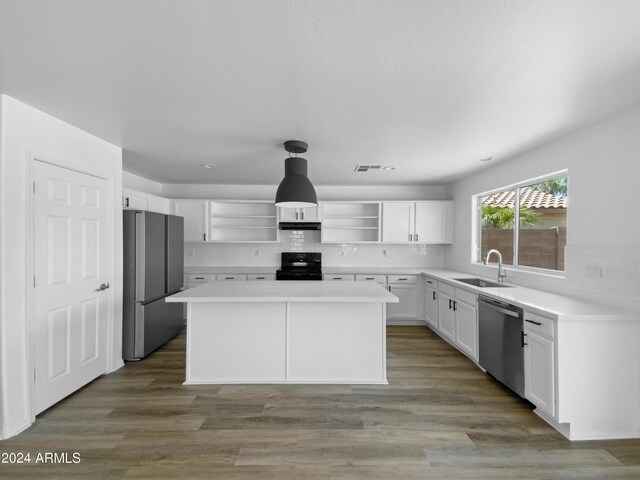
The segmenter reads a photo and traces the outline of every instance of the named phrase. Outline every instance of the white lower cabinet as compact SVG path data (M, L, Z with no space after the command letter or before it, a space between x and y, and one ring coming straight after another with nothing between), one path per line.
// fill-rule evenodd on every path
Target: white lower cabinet
M478 331L477 308L477 299L476 295L468 291L443 282L439 282L437 295L431 294L432 298L436 295L438 316L437 331L461 351L476 361L478 360ZM427 310L429 307L429 298L427 298ZM427 295L429 289L427 284Z
M556 416L555 399L556 395L555 384L556 356L554 334L555 321L541 316L525 312L524 332L525 336L525 397L534 404L541 412L552 418Z
M417 320L418 316L418 290L416 284L389 284L389 291L399 298L399 303L387 303L387 320Z
M478 361L478 332L477 307L462 301L456 299L454 305L455 319L454 342L457 347L473 359Z
M438 296L437 292L438 286L438 282L428 277L425 281L425 319L428 325L434 329L438 329Z

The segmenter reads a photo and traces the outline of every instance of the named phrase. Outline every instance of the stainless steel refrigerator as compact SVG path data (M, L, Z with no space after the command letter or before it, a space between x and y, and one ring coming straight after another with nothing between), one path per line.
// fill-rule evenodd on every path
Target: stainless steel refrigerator
M167 303L164 298L179 291L183 288L184 262L184 218L176 216L145 211L125 210L123 214L123 224L124 242L123 246L124 268L123 316L123 359L128 360L139 360L155 350L179 333L184 324L183 307L181 303Z

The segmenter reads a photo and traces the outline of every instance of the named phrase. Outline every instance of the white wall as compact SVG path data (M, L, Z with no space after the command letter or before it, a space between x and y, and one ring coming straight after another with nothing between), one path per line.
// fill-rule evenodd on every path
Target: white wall
M316 193L319 201L353 200L445 200L445 186L315 186ZM230 185L180 184L162 184L162 196L175 199L188 198L233 199L261 200L274 199L278 185Z
M121 149L98 138L3 94L0 99L0 343L0 439L14 435L29 425L32 421L29 398L29 357L27 349L27 321L26 314L27 292L33 282L27 279L26 266L32 253L27 250L27 224L30 214L26 209L27 199L32 190L27 187L30 155L45 156L63 165L80 165L102 173L107 177L111 187L109 198L113 251L110 255L109 280L112 285L109 307L114 326L112 333L112 349L109 354L111 370L122 365L121 347L122 235L121 191L122 187L122 156Z
M568 235L566 253L566 271L564 279L519 272L509 271L507 280L518 284L633 308L640 308L640 223L637 218L640 194L640 106L597 123L524 154L471 175L448 186L447 193L455 202L454 245L445 248L445 265L450 269L492 277L496 275L496 268L471 264L471 199L472 195L563 169L569 169ZM602 265L605 271L605 279L587 278L587 265Z

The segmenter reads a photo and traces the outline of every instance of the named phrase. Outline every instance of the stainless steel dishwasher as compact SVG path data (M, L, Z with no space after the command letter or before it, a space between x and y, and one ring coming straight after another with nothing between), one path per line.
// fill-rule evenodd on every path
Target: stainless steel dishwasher
M524 398L524 356L523 333L523 309L482 295L478 298L479 324L479 363L488 373L520 396Z

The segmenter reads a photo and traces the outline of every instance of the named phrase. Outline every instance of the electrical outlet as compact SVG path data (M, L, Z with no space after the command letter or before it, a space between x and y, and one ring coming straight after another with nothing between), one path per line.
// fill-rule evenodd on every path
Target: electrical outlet
M255 252L255 256L260 256L261 254L261 253L260 249L256 249Z
M189 256L191 257L195 257L196 255L196 254L195 250L191 249L190 251L189 249Z
M383 256L388 257L389 255L389 251L385 249L384 251L383 249Z

